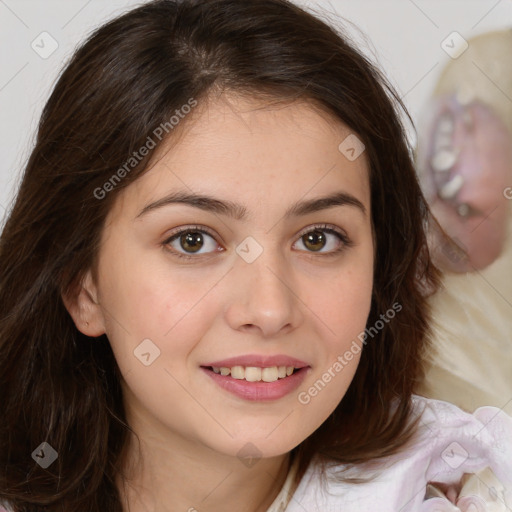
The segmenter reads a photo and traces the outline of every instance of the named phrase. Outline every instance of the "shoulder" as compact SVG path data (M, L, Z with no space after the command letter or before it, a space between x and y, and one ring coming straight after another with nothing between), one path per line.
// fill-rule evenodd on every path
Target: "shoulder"
M451 403L413 396L413 412L421 417L413 439L401 450L392 456L348 469L344 475L348 478L372 478L362 483L340 482L334 475L344 466L330 466L324 471L317 460L311 464L299 485L286 512L339 510L341 506L346 510L392 512L404 512L436 510L454 510L452 503L460 504L457 500L467 493L486 504L493 501L501 504L506 511L512 506L512 418L496 407L481 407L471 414L464 411ZM448 488L451 502L444 494ZM474 486L479 486L479 492L475 491Z

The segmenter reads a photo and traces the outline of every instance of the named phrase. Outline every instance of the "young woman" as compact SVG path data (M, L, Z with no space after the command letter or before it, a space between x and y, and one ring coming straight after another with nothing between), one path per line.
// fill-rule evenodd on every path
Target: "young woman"
M430 217L415 174L398 110L404 107L377 70L338 31L285 0L176 1L158 0L145 4L99 28L77 52L63 72L43 112L36 143L1 237L0 304L0 392L5 402L0 441L0 498L8 511L245 511L249 512L447 510L511 506L512 420L497 408L481 408L471 416L450 404L414 396L428 343L427 296L439 286L439 274L430 262L425 233Z

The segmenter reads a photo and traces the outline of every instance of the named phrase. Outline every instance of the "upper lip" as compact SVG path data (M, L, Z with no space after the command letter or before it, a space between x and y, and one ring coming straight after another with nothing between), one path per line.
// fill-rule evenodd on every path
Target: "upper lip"
M241 355L222 360L207 363L201 366L212 367L226 367L228 368L236 366L253 367L263 367L285 366L297 368L301 368L309 366L308 364L303 361L297 359L286 355Z

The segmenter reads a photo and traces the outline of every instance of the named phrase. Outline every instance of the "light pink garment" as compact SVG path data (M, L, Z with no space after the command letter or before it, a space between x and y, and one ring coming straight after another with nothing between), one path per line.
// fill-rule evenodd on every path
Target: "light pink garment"
M352 468L347 476L364 478L376 475L374 479L366 483L352 484L327 480L327 488L322 487L320 464L315 462L311 464L292 497L288 497L290 478L267 512L491 512L512 512L512 418L498 408L492 407L482 407L470 414L447 402L428 399L416 396L413 400L416 412L422 416L418 432L410 443L401 452L378 463L369 463ZM336 468L330 468L326 474L331 475ZM5 510L0 507L0 512L10 512Z
M415 437L404 450L380 463L376 470L375 462L352 468L346 476L363 478L377 475L372 481L357 484L339 483L328 480L326 490L321 485L319 464L313 463L309 468L287 506L280 509L287 512L449 512L499 512L512 510L512 418L498 408L492 407L482 407L470 414L449 403L415 396L414 401L418 414L424 408L419 429ZM331 475L335 469L331 468L326 472Z

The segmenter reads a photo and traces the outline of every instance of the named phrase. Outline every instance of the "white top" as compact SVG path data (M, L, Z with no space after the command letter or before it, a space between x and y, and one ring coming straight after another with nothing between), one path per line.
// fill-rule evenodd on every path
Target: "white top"
M291 498L289 496L296 467L292 467L283 488L267 512L437 512L512 512L512 418L496 407L481 407L472 414L466 413L451 403L414 396L413 401L415 410L422 415L418 430L414 437L399 453L384 459L376 465L375 461L351 469L345 476L365 478L375 474L374 480L363 483L341 483L326 479L326 487L322 487L321 468L317 461L312 462ZM326 471L329 476L336 470L336 466Z

